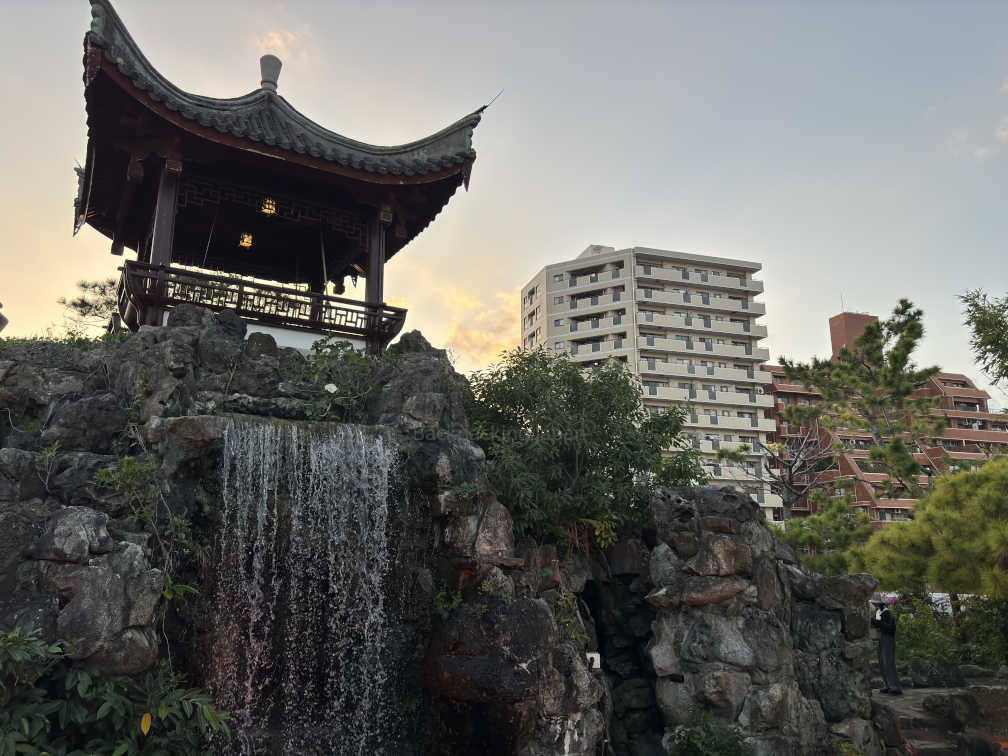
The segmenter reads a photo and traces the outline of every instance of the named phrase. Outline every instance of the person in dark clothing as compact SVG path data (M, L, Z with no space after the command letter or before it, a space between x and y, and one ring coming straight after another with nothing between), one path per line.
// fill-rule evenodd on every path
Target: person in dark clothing
M884 685L880 692L884 694L895 695L903 695L895 665L895 636L896 626L895 619L890 611L883 602L872 602L876 608L876 615L871 622L872 626L879 629L879 637L878 654L879 666Z

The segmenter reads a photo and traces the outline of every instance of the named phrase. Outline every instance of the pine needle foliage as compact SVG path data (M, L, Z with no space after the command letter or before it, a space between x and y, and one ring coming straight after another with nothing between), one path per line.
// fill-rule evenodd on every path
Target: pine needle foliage
M941 369L937 367L918 368L914 361L914 354L924 334L922 310L915 308L909 300L901 299L889 319L868 324L851 349L843 347L835 360L814 359L809 363L797 363L782 357L780 362L790 380L814 387L823 397L817 409L823 423L831 427L863 431L871 434L874 444L868 459L888 476L882 484L880 494L886 498L918 498L923 492L916 479L922 471L911 450L916 442L928 443L944 430L944 420L934 412L937 407L938 398L912 395Z
M966 324L971 330L970 344L976 358L995 384L1008 379L1008 296L998 299L989 299L985 293L978 289L968 292L960 297L965 306Z
M893 524L875 533L864 549L864 566L879 579L885 588L921 593L924 587L947 592L979 594L995 599L1008 598L1008 457L992 459L979 468L943 475L937 479L933 488L915 507L915 519L910 522Z

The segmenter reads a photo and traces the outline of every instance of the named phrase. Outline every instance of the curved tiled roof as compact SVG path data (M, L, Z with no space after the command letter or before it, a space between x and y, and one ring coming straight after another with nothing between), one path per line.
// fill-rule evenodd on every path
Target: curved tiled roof
M103 54L134 87L152 100L195 124L254 143L264 144L368 173L407 177L439 172L462 166L476 158L471 142L473 130L480 121L483 107L429 137L398 146L375 146L353 140L326 129L307 118L270 88L262 88L240 97L221 99L192 94L181 90L158 72L142 53L108 0L91 0L92 23L84 43L101 49Z

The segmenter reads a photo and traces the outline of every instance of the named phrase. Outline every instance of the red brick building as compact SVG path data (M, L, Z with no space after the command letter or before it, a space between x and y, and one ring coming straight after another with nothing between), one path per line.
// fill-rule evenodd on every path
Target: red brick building
M982 460L994 454L1008 454L1008 414L991 413L988 404L990 394L981 390L964 374L938 373L919 389L919 394L939 398L937 411L944 417L946 428L939 438L915 445L914 455L923 470L917 481L922 487L929 485L931 476L948 464L954 471L958 462ZM867 459L874 442L870 434L856 430L822 431L843 448L836 456L834 478L852 480L854 504L867 513L874 524L910 519L916 499L907 498L894 499L881 497L880 489L887 476ZM816 404L822 397L812 388L789 382L780 366L764 365L760 368L773 375L768 389L774 400L773 408L767 410L767 416L775 420L777 427L776 440L783 440L790 434L801 433L800 429L789 428L781 409L791 404ZM834 358L841 347L851 345L867 324L875 320L874 316L857 313L843 313L830 319L830 332ZM794 507L794 514L800 516L813 513L815 505L806 501ZM843 490L838 486L833 492L826 488L826 493L842 494Z

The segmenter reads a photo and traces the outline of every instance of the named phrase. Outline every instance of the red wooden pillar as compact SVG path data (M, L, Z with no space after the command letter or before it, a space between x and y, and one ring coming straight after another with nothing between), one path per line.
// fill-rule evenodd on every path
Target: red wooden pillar
M392 208L384 204L368 227L368 262L366 278L365 301L368 306L368 330L367 343L368 351L379 354L385 347L384 339L381 335L382 311L384 304L383 286L384 282L384 267L386 255L386 239L388 228L392 221Z
M169 267L172 259L174 231L181 171L181 161L177 159L164 159L158 185L154 214L151 253L151 265ZM163 308L155 305L144 319L147 324L160 326L162 322ZM154 293L159 300L167 295L164 283L158 283Z

